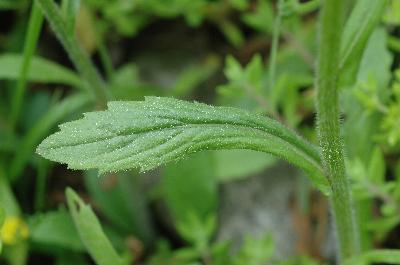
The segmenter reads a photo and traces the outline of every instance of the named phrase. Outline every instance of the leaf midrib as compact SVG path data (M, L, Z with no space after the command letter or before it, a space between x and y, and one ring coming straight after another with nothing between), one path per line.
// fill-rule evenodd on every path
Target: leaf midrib
M253 131L257 134L260 134L260 139L262 139L261 134L267 134L277 138L296 148L299 151L305 155L318 166L321 167L320 163L312 156L305 150L299 146L287 140L276 135L266 131L263 127L251 127L240 124L224 123L212 122L208 123L203 121L199 121L198 124L192 121L188 124L176 125L172 124L172 125L159 126L146 128L135 128L135 130L129 129L121 131L113 131L103 128L105 130L109 130L107 131L116 134L112 136L107 136L103 138L98 138L92 141L86 141L79 143L74 144L68 143L63 144L51 147L52 150L66 147L70 147L83 145L96 143L98 142L110 140L117 137L124 136L129 136L134 134L138 136L144 135L149 133L158 132L164 130L184 130L185 128L196 129L197 126L200 129L205 126L210 126L214 127L225 126L233 128L237 127L238 130L244 130L242 129ZM125 142L123 146L129 145L132 141L127 144ZM118 147L112 149L115 150L123 147ZM182 120L174 119L178 121L182 123ZM173 137L175 137L181 134L181 132ZM168 142L168 138L164 143ZM230 136L226 138L233 137L234 136Z

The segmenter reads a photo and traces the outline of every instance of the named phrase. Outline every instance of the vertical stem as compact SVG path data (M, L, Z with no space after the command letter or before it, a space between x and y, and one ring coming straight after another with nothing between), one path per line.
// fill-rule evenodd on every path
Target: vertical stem
M279 40L281 28L282 18L282 11L283 1L285 0L279 0L278 3L278 13L275 19L273 30L272 43L270 52L269 65L269 91L273 91L272 90L275 84L276 69L277 51L278 53L279 44Z
M45 201L46 187L46 183L49 167L48 161L44 160L45 159L40 159L38 162L38 168L36 177L34 201L34 208L36 212L39 212L44 210Z
M57 37L67 52L71 60L82 76L87 82L91 91L97 99L97 101L103 105L105 104L109 95L104 81L88 56L78 42L75 35L70 32L62 14L60 9L53 0L36 0L37 3L41 8L44 14L49 22Z
M97 43L99 43L99 51L100 59L102 63L106 76L106 78L111 81L114 74L114 69L113 67L111 58L107 50L107 48L105 44L104 44L102 40L101 40Z
M320 21L318 71L316 80L317 96L317 117L319 140L323 158L324 170L331 184L332 193L331 200L335 222L338 242L339 259L342 260L359 253L359 238L357 232L353 207L349 185L345 170L342 140L340 136L339 108L338 99L339 61L342 28L344 0L324 0Z
M36 49L37 43L39 37L43 22L43 16L39 8L36 3L33 3L29 20L27 33L24 45L23 58L22 65L21 65L19 78L17 82L16 88L14 92L11 104L11 124L12 128L15 128L20 112L25 92L26 85L27 81L27 77L32 57Z

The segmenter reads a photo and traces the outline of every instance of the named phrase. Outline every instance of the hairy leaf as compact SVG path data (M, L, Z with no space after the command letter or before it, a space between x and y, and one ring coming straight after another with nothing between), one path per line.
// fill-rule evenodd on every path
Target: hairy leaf
M48 159L66 164L73 169L83 169L98 168L101 173L135 168L139 168L143 171L152 169L167 162L179 159L185 155L204 150L237 149L249 149L273 154L290 162L308 172L317 186L327 192L328 183L322 172L318 150L303 140L294 133L274 120L239 109L224 107L215 107L199 103L191 103L169 98L147 97L145 101L121 102L110 102L106 111L86 113L82 119L60 125L61 130L44 140L37 149L38 153Z

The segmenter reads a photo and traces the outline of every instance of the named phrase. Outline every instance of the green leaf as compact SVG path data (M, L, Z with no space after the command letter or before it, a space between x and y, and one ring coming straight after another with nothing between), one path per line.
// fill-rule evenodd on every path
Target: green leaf
M89 205L86 205L72 189L67 188L66 193L68 205L69 209L79 235L82 241L90 255L93 258L97 265L125 265L121 258L116 251L104 233L99 221Z
M385 173L386 169L385 162L382 152L380 148L376 147L373 152L371 157L369 166L368 168L369 176L372 182L377 185L382 184L384 183Z
M2 206L1 201L0 204L0 232L1 230L5 220L5 211L3 207ZM0 237L0 255L2 251L2 242Z
M244 14L241 18L242 19L244 23L258 31L266 33L270 33L272 31L273 19L273 13L271 5L271 1L261 0L259 0L257 5L256 12L252 11Z
M82 82L78 75L72 71L58 64L43 58L37 56L32 58L30 68L28 74L27 79L31 81L47 83L57 83L69 85L76 87L82 87ZM0 56L0 79L18 79L20 75L23 59L22 55L16 54L4 54Z
M3 207L2 206L1 201L0 204L0 230L3 224L4 224L5 218L5 211Z
M172 93L175 97L181 97L186 96L191 93L194 89L207 80L216 72L219 68L220 63L218 57L209 56L204 62L188 66L179 76L175 83Z
M376 249L378 250L374 250L368 251L356 257L345 260L344 265L361 265L375 263L396 264L400 264L400 251L396 249Z
M75 30L75 25L76 19L78 15L80 4L80 0L63 0L61 5L61 9L68 29L71 34L74 34Z
M184 222L188 220L189 215L193 214L202 221L209 215L216 213L218 197L217 188L217 181L215 177L213 160L211 154L202 152L192 155L187 158L182 160L177 163L171 163L166 166L164 171L163 177L160 184L162 192L163 198L172 214L173 217L176 222Z
M81 94L75 94L77 95L70 96L58 103L48 110L46 114L42 116L40 120L28 131L20 141L18 146L19 150L16 154L10 166L10 179L14 180L20 176L26 164L29 160L35 149L35 147L56 124L64 119L71 114L87 105L90 101L87 95Z
M199 253L204 253L208 247L212 237L216 230L216 224L217 226L216 217L214 214L209 215L201 219L193 212L187 216L185 222L178 221L176 225L179 233L185 240L191 244L197 249Z
M54 212L50 212L43 214L38 214L34 216L29 220L30 228L30 238L33 243L41 244L48 247L53 247L55 246L76 251L84 251L85 249L81 241L72 221L71 217L65 209L60 209Z
M262 153L249 150L223 150L215 152L214 156L216 172L215 173L218 180L222 182L230 181L234 179L239 179L254 174L258 173L270 166L274 164L277 160L273 157Z
M388 50L387 43L387 38L388 34L385 28L381 27L375 30L371 36L367 44L360 63L359 71L357 75L357 82L364 82L369 83L371 79L376 83L377 87L377 92L381 97L389 92L385 89L388 85L391 78L391 68L393 60L393 54Z
M259 239L255 239L251 237L247 237L242 247L236 256L233 263L235 265L260 265L264 264L270 260L273 256L274 248L273 240L271 235L267 235Z
M136 172L120 172L116 174L108 174L102 177L101 179L97 178L97 171L92 170L85 173L85 184L90 196L99 208L104 216L116 227L125 234L133 234L146 244L150 244L154 239L154 235L150 218L150 214L147 206L146 195L141 184L140 177Z
M354 80L365 48L369 38L377 25L380 21L383 15L385 8L389 1L387 0L358 0L346 24L343 34L341 48L341 56L340 67L343 74L344 84L351 84Z
M229 55L230 56L227 56L225 64L226 64L224 72L226 76L229 80L236 81L242 81L243 78L244 80L244 71L241 65L233 56Z
M18 9L24 6L25 2L26 1L19 0L21 1L15 0L0 0L0 10L17 9Z
M98 168L101 173L135 168L139 168L143 171L152 169L162 164L179 159L186 155L204 150L239 149L248 149L273 154L290 162L308 172L316 185L324 192L328 192L328 181L323 175L318 150L275 120L239 109L224 107L215 107L199 103L191 103L169 98L147 97L145 101L123 102L109 102L107 111L86 113L83 119L67 123L60 126L61 131L54 134L43 141L37 149L38 153L48 159L62 163L66 163L71 169L83 169Z

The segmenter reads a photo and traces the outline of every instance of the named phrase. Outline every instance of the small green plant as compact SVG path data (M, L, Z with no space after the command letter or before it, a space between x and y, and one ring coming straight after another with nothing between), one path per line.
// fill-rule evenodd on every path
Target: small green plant
M99 264L194 265L308 265L329 264L334 253L327 254L321 247L328 239L320 239L328 219L325 201L330 201L337 262L345 265L400 264L400 254L396 238L400 223L400 79L399 0L168 0L59 0L0 0L1 21L0 34L0 78L0 262L12 265L40 264L75 265ZM250 219L253 212L265 214L263 208L247 204L245 211L233 202L227 208L225 190L241 183L253 183L258 174L270 175L268 167L289 168L280 158L299 168L301 178L293 178L295 190L284 218L293 222L298 241L284 242L277 229L251 235L253 226L224 234L235 224L236 211ZM295 255L280 257L282 243L301 246ZM69 170L48 160L66 164L72 169L81 170L72 179ZM314 207L320 200L322 204L315 219ZM266 195L266 190L256 181L257 191ZM51 40L55 35L63 49ZM310 184L322 193L314 192ZM52 131L61 123L57 132Z
M317 127L320 148L315 147L275 120L236 108L218 107L167 98L147 97L144 101L128 102L109 102L107 110L98 112L86 113L83 119L60 125L61 130L43 141L37 149L38 153L48 159L66 164L73 169L99 169L100 173L113 172L135 168L145 171L195 152L206 150L235 149L248 149L268 153L286 160L304 170L314 184L330 198L337 235L339 260L345 264L354 264L370 260L385 260L389 262L400 262L397 251L372 252L361 255L360 237L358 231L354 206L343 154L343 144L340 131L339 89L354 80L364 48L388 1L359 0L344 28L344 0L326 0L309 2L309 8L304 11L295 0L283 7L284 1L280 1L280 14L275 21L273 44L270 61L270 90L275 86L275 65L281 18L294 12L306 12L321 5L317 74L315 80L316 91ZM102 81L70 37L66 34L62 19L54 3L50 0L37 0L44 13L75 64L87 80L100 101L107 99ZM257 87L257 75L251 75L248 84L246 78L238 80L236 85L253 86ZM239 78L241 70L237 67L231 67L232 71L227 74ZM75 223L78 215L73 212ZM230 58L227 63L235 64ZM390 258L385 259L386 253ZM71 201L69 207L74 205Z

